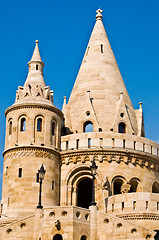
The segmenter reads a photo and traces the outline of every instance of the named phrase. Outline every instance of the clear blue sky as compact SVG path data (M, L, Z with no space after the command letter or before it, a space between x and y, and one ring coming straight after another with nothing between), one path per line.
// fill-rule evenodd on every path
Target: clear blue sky
M4 148L5 120L4 113L5 109L14 103L16 91L19 85L23 85L27 75L28 68L27 63L30 59L35 45L35 39L39 40L39 45L42 58L45 64L44 71L44 77L46 82L54 91L54 102L57 107L61 108L63 101L63 96L69 96L75 80L93 27L95 22L95 11L100 5L103 10L103 21L114 53L132 102L135 108L139 107L138 103L142 101L143 103L146 137L159 142L159 56L159 0L131 0L82 0L78 1L68 0L22 0L7 1L1 1L0 8L1 38L0 36L0 73L1 83L0 106L0 153ZM0 155L0 173L2 177L3 158Z

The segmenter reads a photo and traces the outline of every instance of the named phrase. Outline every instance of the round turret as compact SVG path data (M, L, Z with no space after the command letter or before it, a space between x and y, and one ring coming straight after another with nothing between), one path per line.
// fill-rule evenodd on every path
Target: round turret
M28 63L29 67L29 72L24 87L19 87L16 96L16 100L14 104L6 110L6 138L4 156L4 166L3 183L4 187L2 192L3 214L7 214L15 212L20 215L25 215L25 211L30 212L35 209L38 202L38 197L39 185L37 182L37 173L39 168L43 164L46 171L43 187L42 196L42 201L44 206L57 205L59 204L59 187L60 165L60 159L59 155L61 130L61 122L63 115L61 111L54 106L53 101L53 91L50 91L50 88L46 86L43 76L43 68L44 64L41 60L38 45L38 41L36 41L36 46L31 61Z

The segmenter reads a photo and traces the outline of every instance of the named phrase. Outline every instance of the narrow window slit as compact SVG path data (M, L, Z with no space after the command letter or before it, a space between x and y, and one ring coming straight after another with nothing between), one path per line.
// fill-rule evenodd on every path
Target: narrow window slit
M76 149L80 148L79 147L79 139L77 139L76 142Z
M10 121L9 124L9 135L13 134L12 133L12 121Z
M103 138L100 138L100 148L104 147L103 146Z
M122 212L124 209L124 202L122 202Z
M19 168L19 172L18 177L21 178L22 176L22 168Z
M8 174L8 166L6 166L6 177Z
M43 119L39 118L37 120L37 130L38 132L42 132L42 120Z
M125 150L126 147L126 143L125 145L126 141L127 140L123 140L123 147Z
M68 141L66 141L66 150L68 150Z
M52 190L54 190L55 184L53 180L52 183Z
M88 148L92 147L91 146L91 138L88 138Z
M39 183L39 173L37 173L36 176L36 182Z
M103 53L103 44L101 44L101 53Z

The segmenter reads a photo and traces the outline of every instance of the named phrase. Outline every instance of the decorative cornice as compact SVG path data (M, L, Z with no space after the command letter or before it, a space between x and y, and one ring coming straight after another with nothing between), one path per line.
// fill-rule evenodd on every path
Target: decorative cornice
M72 163L70 162L76 163L81 161L83 163L87 161L93 161L93 159L100 162L106 161L110 163L115 160L117 163L124 162L125 164L129 164L130 163L134 165L144 166L153 170L159 171L159 162L157 157L147 154L141 154L137 152L133 151L129 151L125 150L125 151L117 149L94 149L85 150L83 149L78 151L62 152L61 155L62 164L67 164Z
M57 108L53 105L51 105L53 106L42 103L26 103L24 104L15 104L14 106L14 104L6 109L5 114L5 116L11 111L24 108L35 108L44 109L57 113L62 119L63 117L63 113Z
M3 153L3 157L12 158L21 156L30 157L28 156L37 157L48 158L52 160L56 159L55 158L55 156L59 156L60 155L58 151L55 150L42 147L33 147L27 146L29 147L24 146L26 147L16 147L9 149L5 150Z

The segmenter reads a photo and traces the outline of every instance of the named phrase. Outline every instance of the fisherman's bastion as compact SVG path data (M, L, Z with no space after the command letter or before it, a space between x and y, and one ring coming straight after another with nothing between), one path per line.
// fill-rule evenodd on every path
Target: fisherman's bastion
M27 78L23 86L19 86L16 95L15 103L6 109L5 113L6 119L6 133L5 140L2 194L0 216L0 240L7 240L126 240L146 240L159 239L159 144L150 140L145 137L142 103L140 101L138 109L134 109L122 78L107 36L102 20L102 9L97 9L96 20L82 63L69 99L64 98L62 111L53 104L53 92L45 83L43 76L44 63L41 59L37 40L31 60L28 64L29 69Z

